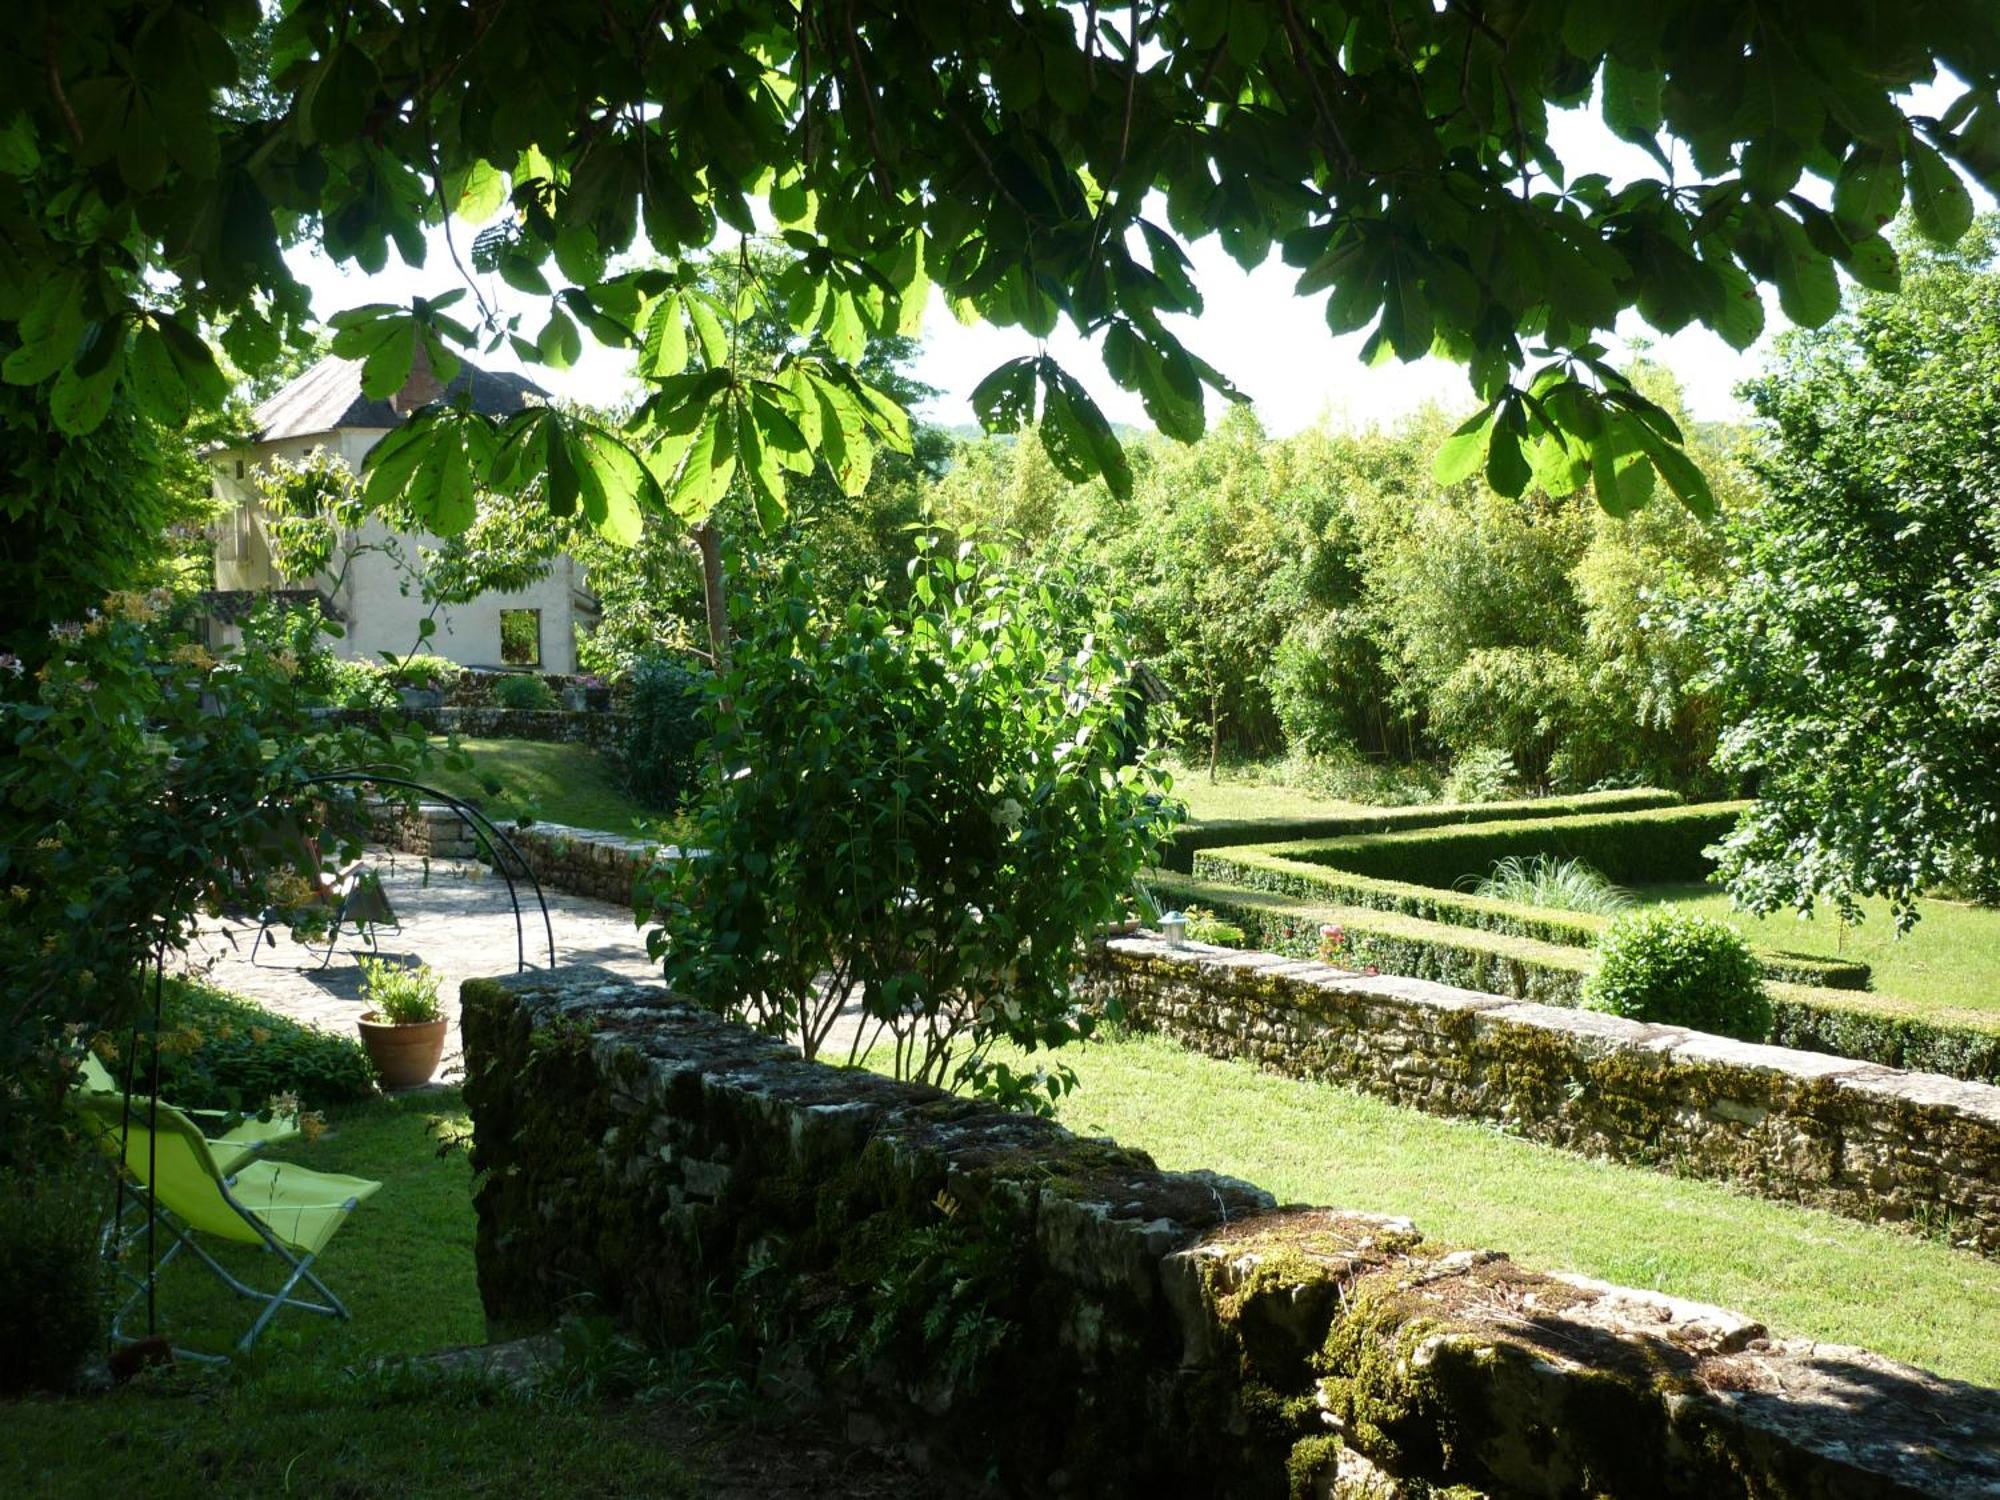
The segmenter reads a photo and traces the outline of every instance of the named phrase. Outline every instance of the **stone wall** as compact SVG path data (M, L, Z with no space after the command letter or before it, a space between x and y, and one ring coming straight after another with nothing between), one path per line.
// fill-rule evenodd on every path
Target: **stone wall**
M498 738L584 745L595 750L615 750L627 734L628 716L620 713L562 709L518 710L495 707L443 707L394 710L399 717L436 734L455 734L470 738ZM337 723L369 724L379 717L374 710L341 708L317 710L320 716Z
M1432 1113L1497 1122L1516 1134L1581 1152L1739 1182L1761 1193L1863 1218L1911 1222L1990 1255L2000 1254L2000 1087L1515 1000L1407 978L1366 977L1280 956L1200 947L1172 950L1154 938L1111 939L1096 952L1092 983L1137 1025L1160 1031L1210 1055L1244 1059L1291 1076L1345 1083Z
M677 857L678 851L670 846L663 851L655 842L600 831L538 821L523 830L503 821L500 826L544 888L628 906L632 902L635 881L659 859ZM438 859L478 859L493 863L483 838L448 806L425 803L411 812L386 812L377 818L376 837L398 850ZM509 862L509 873L520 875L520 866Z
M726 1320L755 1356L759 1380L787 1410L812 1405L845 1415L852 1436L902 1447L978 1495L1250 1497L1739 1497L1990 1496L2000 1483L2000 1397L1854 1350L1787 1340L1721 1310L1516 1267L1501 1254L1433 1251L1409 1222L1324 1209L1280 1208L1253 1186L1205 1173L1161 1173L1144 1154L881 1076L802 1062L781 1044L678 1003L662 989L583 968L465 984L466 1100L474 1121L480 1292L496 1329L546 1325L567 1308L607 1310L658 1341L684 1341Z

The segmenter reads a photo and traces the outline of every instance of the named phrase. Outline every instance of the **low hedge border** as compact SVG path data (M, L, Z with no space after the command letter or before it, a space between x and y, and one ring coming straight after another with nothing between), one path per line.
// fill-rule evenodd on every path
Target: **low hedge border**
M1290 894L1259 892L1159 871L1148 884L1163 904L1200 905L1243 927L1253 948L1302 957L1316 957L1321 923L1343 927L1355 962L1389 973L1546 1004L1574 1007L1594 958L1585 948L1497 931L1434 921L1379 908L1326 904ZM2000 1085L2000 1018L1965 1010L1914 1009L1912 1003L1893 997L1772 980L1766 983L1774 1014L1769 1043Z
M1278 817L1204 820L1177 828L1161 858L1165 868L1183 874L1192 872L1194 857L1203 849L1337 838L1452 825L1554 818L1584 813L1676 807L1682 804L1679 794L1655 788L1631 788L1547 798L1477 803L1423 804L1328 816Z
M1503 858L1545 855L1582 860L1615 883L1642 884L1703 879L1713 867L1703 851L1733 830L1748 801L1532 818L1356 835L1323 841L1297 841L1271 849L1287 858L1358 874L1450 889L1467 877L1481 877Z
M1435 838L1440 830L1425 830L1412 835L1367 836L1307 846L1294 843L1204 851L1196 856L1192 878L1229 886L1295 896L1330 904L1395 912L1429 921L1579 948L1593 947L1607 920L1601 916L1518 905L1418 881L1394 879L1299 858L1301 847L1344 850L1359 846L1377 850L1392 842ZM1760 967L1769 981L1859 992L1868 986L1872 973L1866 962L1760 949ZM1634 813L1627 818L1647 821L1656 837L1685 845L1700 826L1698 819L1664 824L1659 813ZM1735 814L1709 813L1707 823L1731 826ZM1485 829L1451 829L1447 836L1480 835ZM1702 811L1692 808L1663 810L1667 817ZM1497 854L1546 852L1546 846ZM1713 842L1722 832L1712 831L1702 842Z

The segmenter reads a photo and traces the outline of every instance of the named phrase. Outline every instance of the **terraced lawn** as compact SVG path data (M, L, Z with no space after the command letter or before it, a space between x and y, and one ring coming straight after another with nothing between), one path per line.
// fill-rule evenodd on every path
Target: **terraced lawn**
M1408 1215L1434 1242L1504 1249L1525 1265L1583 1274L1733 1308L1761 1319L1776 1332L1865 1347L1960 1379L2000 1386L2000 1264L1913 1234L1749 1196L1724 1186L1570 1155L1478 1125L1439 1119L1338 1087L1300 1082L1200 1056L1161 1039L1140 1037L1101 1042L1065 1053L1083 1086L1063 1100L1058 1115L1070 1129L1145 1149L1166 1169L1210 1168L1253 1181L1288 1201Z

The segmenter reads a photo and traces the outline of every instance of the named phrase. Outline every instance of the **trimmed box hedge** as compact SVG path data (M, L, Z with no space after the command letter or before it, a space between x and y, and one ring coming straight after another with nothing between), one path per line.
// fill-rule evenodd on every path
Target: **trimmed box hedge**
M1148 883L1162 904L1199 905L1244 928L1252 948L1304 957L1317 956L1321 923L1339 924L1348 936L1353 962L1393 974L1546 1004L1574 1007L1595 959L1587 946L1568 945L1500 931L1433 921L1381 908L1336 905L1278 892L1254 891L1160 871ZM1920 1005L1894 997L1766 979L1774 1014L1770 1043L2000 1085L2000 1025L1987 1013ZM1798 961L1789 956L1760 954L1767 976Z
M1577 814L1680 806L1682 800L1677 793L1653 788L1632 788L1546 798L1476 803L1444 803L1373 809L1343 815L1223 819L1191 823L1176 830L1162 856L1162 866L1179 873L1191 873L1195 854L1204 849L1335 838L1461 824L1555 818Z
M1542 819L1523 819L1358 835L1323 841L1297 841L1271 850L1291 859L1354 873L1449 888L1462 881L1484 878L1501 859L1542 855L1579 859L1616 883L1643 884L1704 879L1713 866L1703 851L1733 830L1748 801L1625 811L1597 812Z
M1607 919L1591 914L1525 906L1447 888L1456 877L1437 879L1438 872L1483 859L1485 869L1507 855L1579 857L1615 880L1639 883L1699 878L1708 871L1702 850L1728 832L1747 803L1733 802L1418 830L1202 851L1195 859L1195 878L1351 906L1393 911L1424 919L1580 948L1593 947ZM1872 973L1865 962L1760 948L1760 967L1769 980L1816 987L1863 990ZM1634 841L1641 847L1620 857L1620 841Z

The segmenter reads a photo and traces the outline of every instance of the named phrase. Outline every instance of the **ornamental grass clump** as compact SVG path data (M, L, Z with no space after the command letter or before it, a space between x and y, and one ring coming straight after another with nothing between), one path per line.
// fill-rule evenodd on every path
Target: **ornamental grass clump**
M1473 882L1470 876L1459 885L1471 883L1475 895L1522 905L1611 916L1630 905L1629 893L1582 860L1545 854L1526 859L1511 855L1496 862L1487 878Z
M1763 989L1757 959L1742 934L1726 924L1670 905L1630 912L1614 921L1599 941L1597 969L1584 981L1583 1007L1644 1021L1677 1025L1748 1041L1763 1041L1771 1031L1772 1007Z
M37 1167L0 1166L0 1200L7 1208L0 1216L0 1396L30 1389L62 1390L69 1384L84 1361L101 1347L106 1316L107 1277L98 1243L109 1175L86 1147L73 1143L44 1153Z

